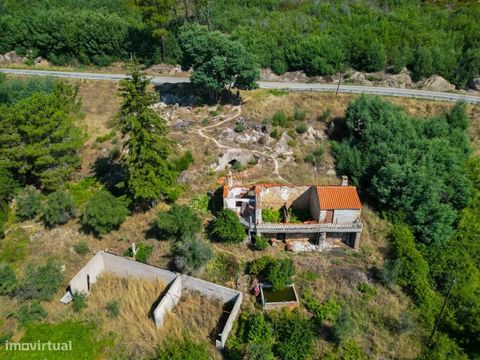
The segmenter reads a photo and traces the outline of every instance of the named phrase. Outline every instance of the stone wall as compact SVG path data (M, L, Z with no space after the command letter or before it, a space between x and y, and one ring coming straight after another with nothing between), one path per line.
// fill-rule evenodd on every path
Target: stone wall
M272 186L274 187L262 188L259 195L257 197L257 207L259 203L262 209L272 208L273 209L279 209L285 205L289 207L293 204L297 208L308 208L310 201L310 194L308 186Z
M170 285L167 292L163 297L154 311L154 317L155 323L157 327L161 327L166 315L177 305L180 300L182 293L182 283L181 276L177 276L173 282Z
M96 282L98 276L105 271L105 267L104 263L103 252L99 252L73 277L69 284L73 294L77 292L82 292L88 294L90 290L90 285Z
M86 266L79 271L70 282L70 292L73 294L80 291L88 294L90 290L88 283L92 284L96 281L98 276L103 273L113 274L120 277L127 277L131 276L146 279L160 279L169 285L168 290L162 298L154 313L154 318L157 326L161 326L167 312L171 310L180 300L183 289L192 291L196 291L207 297L217 299L225 304L230 303L234 303L232 310L223 327L217 336L216 345L219 348L223 348L227 340L233 324L237 317L239 312L243 297L241 292L230 288L185 275L181 275L177 273L162 269L126 258L102 251L100 251L88 262Z

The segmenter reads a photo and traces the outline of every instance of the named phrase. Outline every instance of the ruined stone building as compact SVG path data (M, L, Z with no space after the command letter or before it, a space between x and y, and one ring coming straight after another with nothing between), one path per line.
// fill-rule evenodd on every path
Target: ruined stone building
M289 249L296 251L320 250L347 245L358 250L362 230L361 213L361 203L355 186L349 186L347 177L343 177L342 183L337 186L300 186L262 183L251 186L232 186L231 180L223 190L223 201L224 207L235 211L239 216L242 223L248 230L250 234L260 235L285 241Z

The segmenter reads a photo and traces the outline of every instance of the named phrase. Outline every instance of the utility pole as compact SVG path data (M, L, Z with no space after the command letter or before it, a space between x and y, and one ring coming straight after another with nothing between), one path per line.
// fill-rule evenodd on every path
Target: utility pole
M337 97L339 90L339 89L341 82L343 74L341 72L339 75L338 86L337 84L336 94L335 94Z
M433 329L428 341L428 345L430 346L441 319L444 310L447 302L452 290L453 286L456 282L456 278L454 277L448 289L443 303L439 314L437 318Z

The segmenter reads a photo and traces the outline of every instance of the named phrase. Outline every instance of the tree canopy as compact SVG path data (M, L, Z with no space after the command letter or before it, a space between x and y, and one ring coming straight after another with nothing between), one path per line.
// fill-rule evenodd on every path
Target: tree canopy
M253 88L256 86L255 82L259 76L259 71L252 57L240 43L229 39L224 35L217 31L211 32L206 27L195 24L185 24L179 30L178 40L180 48L182 51L182 66L186 69L192 68L191 82L200 87L205 88L211 91L212 97L215 101L220 93L228 84L243 88Z
M74 125L79 113L79 101L77 97L77 89L59 82L52 93L34 93L13 105L5 107L0 112L0 165L11 172L22 184L32 184L48 189L56 189L77 169L80 164L78 153L83 144L84 134Z
M467 205L470 194L470 185L465 169L465 162L470 151L466 129L468 121L463 104L457 105L448 113L441 117L428 119L418 119L408 116L399 108L378 98L363 96L350 104L346 112L347 137L340 142L334 143L333 149L339 173L348 175L359 188L363 195L371 200L380 209L388 211L412 226L414 233L425 243L444 242L452 233L452 227L457 215L457 211Z
M129 77L121 82L121 92L123 100L119 115L121 131L125 139L125 151L122 160L126 175L126 188L129 195L136 204L144 204L164 198L174 200L180 195L176 180L179 173L177 165L171 158L172 150L171 142L167 136L168 132L165 120L160 117L151 107L157 100L157 96L148 89L150 82L139 70L138 65L132 62Z

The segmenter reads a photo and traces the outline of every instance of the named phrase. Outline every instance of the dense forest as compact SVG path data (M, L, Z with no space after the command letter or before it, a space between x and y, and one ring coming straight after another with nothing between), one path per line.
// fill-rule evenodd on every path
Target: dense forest
M458 104L450 112L439 118L421 119L408 116L400 109L378 98L361 97L349 105L346 116L347 136L333 146L339 172L348 174L358 186L364 197L394 223L390 234L391 246L389 257L380 277L387 284L399 284L409 293L421 311L425 327L432 330L446 296L450 296L439 326L440 334L427 358L437 359L450 358L475 358L479 356L480 343L479 339L480 299L480 249L478 245L480 175L480 158L471 156L467 133L468 119L463 105Z
M186 22L197 22L210 28L226 33L243 44L261 67L268 67L278 74L294 70L305 70L308 75L330 75L351 67L358 70L370 72L387 69L396 73L406 67L412 71L415 80L437 73L462 88L480 73L480 4L472 2L460 2L453 6L435 2L379 0L373 1L346 1L224 0L220 1L194 0L177 1L173 0L45 1L32 2L4 0L0 5L0 53L15 50L33 57L40 55L47 58L55 64L87 64L106 65L116 60L128 59L133 53L147 64L163 62L178 63L182 57L178 39L181 27Z

